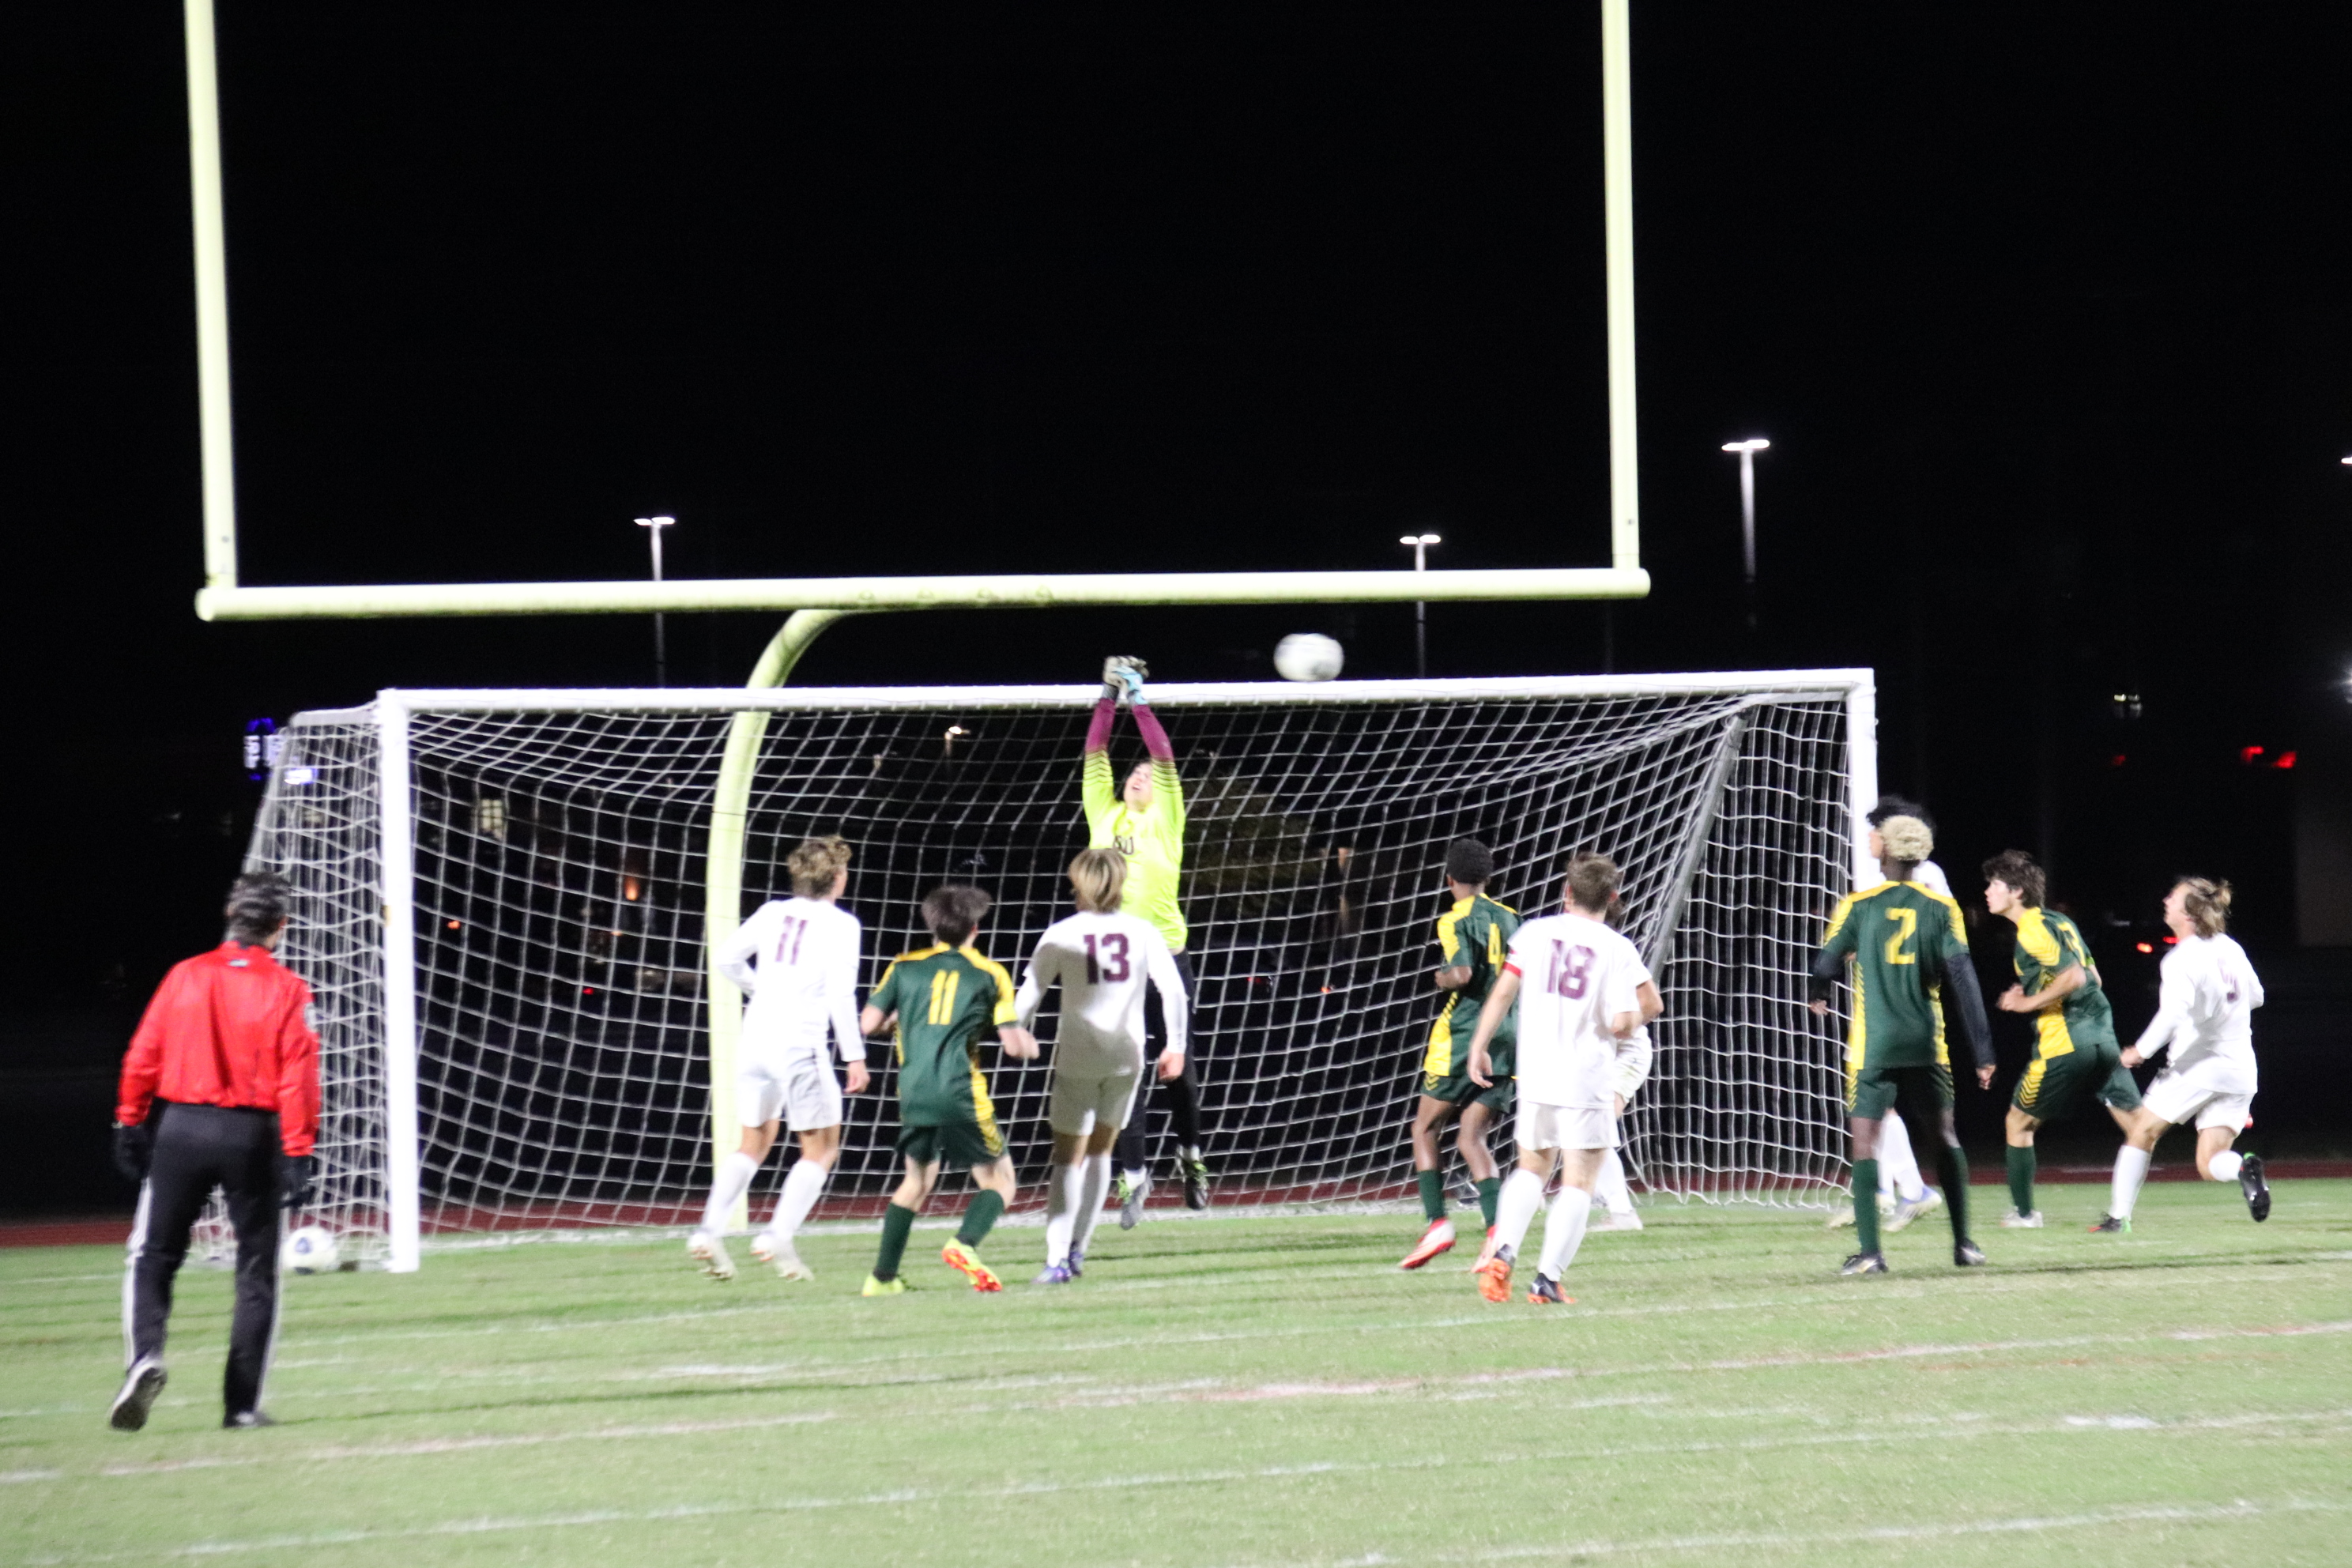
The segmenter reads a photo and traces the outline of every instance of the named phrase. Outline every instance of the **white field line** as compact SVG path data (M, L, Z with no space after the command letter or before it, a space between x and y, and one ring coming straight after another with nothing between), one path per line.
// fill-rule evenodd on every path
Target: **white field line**
M837 1418L833 1412L820 1412L769 1417L671 1423L548 1433L441 1437L365 1445L332 1446L293 1454L247 1454L222 1457L201 1457L102 1468L96 1474L110 1478L137 1477L194 1470L268 1465L418 1457L586 1441L630 1440L742 1431L824 1422Z
M1171 1488L1284 1482L1297 1479L1703 1454L1734 1454L1832 1446L1916 1443L1920 1432L1916 1423L1887 1429L1714 1442L1604 1446L1515 1453L1418 1456L1399 1460L1322 1461L1246 1468L1177 1471L1069 1479L1056 1478L971 1488L902 1489L842 1497L678 1504L645 1510L610 1509L452 1520L392 1529L354 1529L189 1543L128 1553L77 1553L20 1558L26 1566L110 1562L131 1558L227 1556L270 1551L310 1550L380 1541L415 1540L943 1502L968 1502ZM1905 1526L1843 1533L1735 1534L1719 1537L1669 1537L1654 1543L1606 1543L1597 1549L1617 1553L1639 1550L1699 1550L1706 1546L1905 1538ZM2080 1436L2092 1429L2067 1422L2004 1426L1963 1421L1948 1423L1948 1435L1958 1436ZM2211 1518L2234 1517L2221 1509L2352 1510L2352 1503L2284 1500L2276 1503L2218 1505ZM2210 1430L2216 1423L2198 1419L2125 1431L2190 1434ZM1580 1548L1561 1544L1490 1550L1512 1556L1562 1555ZM2005 1521L1979 1521L1961 1525L1909 1527L1916 1531L1960 1533L1989 1530ZM2340 1420L2349 1413L2338 1411L2282 1418L2285 1420ZM2087 1522L2116 1522L2105 1512L2063 1517ZM2054 1527L2031 1520L2011 1521L2020 1530ZM1357 1563L1390 1561L1378 1555L1349 1560ZM2175 1516L2149 1510L2149 1518Z

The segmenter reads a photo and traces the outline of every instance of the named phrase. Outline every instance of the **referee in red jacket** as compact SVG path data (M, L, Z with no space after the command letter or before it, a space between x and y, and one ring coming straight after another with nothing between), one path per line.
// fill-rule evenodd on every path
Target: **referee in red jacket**
M163 1356L174 1279L187 1252L193 1226L215 1185L223 1189L238 1244L234 1314L225 1382L226 1427L270 1426L259 1406L277 1327L281 1209L299 1208L312 1188L320 1098L317 1037L309 1017L310 988L272 956L287 921L292 889L278 875L240 877L229 891L226 936L220 947L175 965L151 1000L123 1062L114 1135L116 1163L142 1189L128 1252L123 1312L129 1368L110 1415L113 1428L141 1429L166 1379Z

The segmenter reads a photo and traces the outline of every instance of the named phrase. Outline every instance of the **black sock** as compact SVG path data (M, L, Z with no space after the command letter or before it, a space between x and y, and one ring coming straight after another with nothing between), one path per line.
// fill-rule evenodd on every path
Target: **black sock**
M1957 1144L1942 1145L1937 1161L1937 1171L1943 1183L1947 1207L1956 1243L1969 1241L1968 1213L1969 1172L1964 1150Z

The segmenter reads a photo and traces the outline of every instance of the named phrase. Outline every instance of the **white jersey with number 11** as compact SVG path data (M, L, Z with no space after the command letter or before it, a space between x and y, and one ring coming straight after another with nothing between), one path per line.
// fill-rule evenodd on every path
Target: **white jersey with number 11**
M1619 1056L1636 1047L1611 1032L1611 1019L1628 1011L1639 1015L1638 987L1652 978L1633 942L1601 921L1573 911L1527 921L1511 940L1506 966L1519 976L1516 1075L1521 1101L1575 1109L1610 1110L1617 1089Z

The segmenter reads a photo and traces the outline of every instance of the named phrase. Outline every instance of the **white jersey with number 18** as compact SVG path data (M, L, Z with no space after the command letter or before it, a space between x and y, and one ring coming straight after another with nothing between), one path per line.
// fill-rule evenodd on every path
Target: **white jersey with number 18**
M1603 922L1573 911L1527 921L1511 941L1506 966L1519 976L1516 1075L1521 1101L1585 1110L1610 1110L1618 1085L1620 1056L1636 1047L1612 1034L1610 1021L1622 1013L1639 1011L1638 987L1652 978L1633 942Z
M1167 942L1152 924L1131 914L1083 911L1055 923L1043 934L1016 995L1018 1020L1025 1029L1034 1022L1047 987L1061 984L1060 1020L1054 1050L1055 1070L1093 1076L1141 1070L1145 1039L1144 1011L1146 979L1160 994L1169 1046L1181 1051L1186 1046L1187 1000Z

